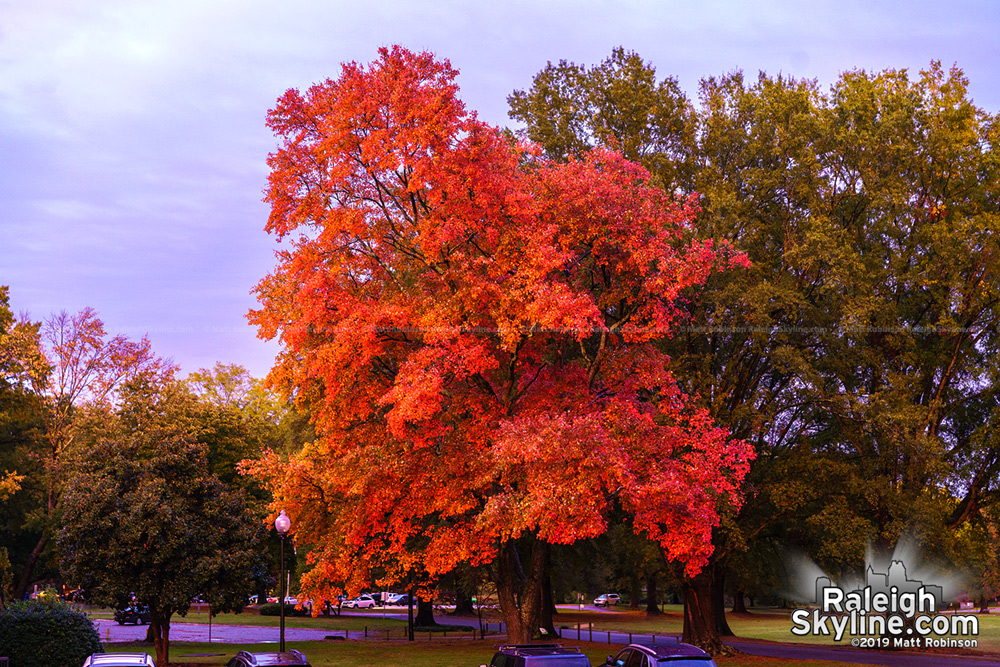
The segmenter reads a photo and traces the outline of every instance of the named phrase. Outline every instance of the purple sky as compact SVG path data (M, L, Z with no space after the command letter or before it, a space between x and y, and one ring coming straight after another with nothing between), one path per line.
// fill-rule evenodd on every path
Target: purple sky
M94 307L113 333L150 337L156 352L177 362L185 373L220 362L241 364L259 378L269 370L277 345L259 341L243 316L256 303L248 292L272 268L274 243L262 230L268 213L260 198L267 176L265 157L277 144L264 125L264 115L283 91L339 75L341 61L371 62L380 46L396 43L447 58L461 71L462 98L487 122L507 125L506 98L514 88L526 88L545 62L566 59L592 66L619 45L638 52L664 76L673 75L693 97L700 78L740 69L754 77L758 70L818 79L827 88L843 70L905 68L915 73L935 59L964 68L975 103L994 114L1000 107L1000 8L998 0L810 1L541 0L496 2L429 0L398 2L318 0L0 0L0 284L10 285L11 307L39 321L55 311Z

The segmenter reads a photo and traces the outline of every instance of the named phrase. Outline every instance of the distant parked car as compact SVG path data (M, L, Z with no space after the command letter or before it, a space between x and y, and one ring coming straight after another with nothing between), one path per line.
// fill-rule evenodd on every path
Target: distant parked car
M120 625L132 623L139 625L148 624L151 619L150 610L145 606L132 605L115 611L114 616L115 621Z
M293 649L286 652L263 652L253 653L246 651L241 651L228 662L226 667L311 667L305 655L299 651Z
M631 644L614 656L608 656L605 667L683 667L718 667L713 659L708 654L698 647L688 644L663 644L650 647L636 644Z
M388 606L409 606L409 595L404 593L402 594L390 594L387 599L385 604Z
M619 594L610 593L612 594L602 594L595 599L593 603L596 606L603 606L607 607L619 604L620 600Z
M489 667L591 667L589 660L578 647L566 648L559 644L526 644L522 645L505 645L499 646L490 663Z
M84 662L83 667L156 667L152 657L145 653L95 653L88 657Z
M68 602L84 602L85 596L83 589L77 589L75 590L69 591L64 594L60 595L60 598Z
M355 598L344 601L343 607L348 608L373 608L377 605L374 599L371 595L363 594Z

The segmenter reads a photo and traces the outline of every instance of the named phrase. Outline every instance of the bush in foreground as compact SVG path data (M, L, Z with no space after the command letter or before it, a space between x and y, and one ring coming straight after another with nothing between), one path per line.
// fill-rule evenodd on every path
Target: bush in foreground
M10 657L10 667L79 667L90 654L103 650L97 631L92 621L83 613L73 610L70 606L54 597L46 597L36 600L10 603L0 617L0 655Z

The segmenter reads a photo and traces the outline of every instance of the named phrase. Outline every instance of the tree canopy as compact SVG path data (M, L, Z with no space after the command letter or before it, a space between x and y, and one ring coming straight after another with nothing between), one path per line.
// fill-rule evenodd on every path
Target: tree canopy
M169 374L134 377L125 386L112 413L91 416L87 429L92 439L79 459L77 471L62 497L62 526L58 539L64 577L85 589L91 601L120 607L133 598L149 606L158 662L168 662L170 618L175 614L186 614L194 595L203 595L215 612L241 611L253 586L253 575L260 570L262 526L258 515L250 510L244 492L227 487L210 469L207 446L197 441L198 415L190 413L191 401L185 387Z
M292 240L274 272L256 288L262 306L249 316L265 338L279 337L285 348L270 378L311 409L319 437L288 462L272 456L256 468L275 486L276 504L292 515L298 542L313 543L314 568L303 579L311 594L330 599L342 585L357 591L377 575L387 581L409 576L432 578L464 562L493 562L509 631L519 640L535 630L544 544L567 543L604 532L609 507L622 507L634 517L635 525L693 573L707 561L720 498L733 503L751 453L680 392L656 340L668 334L679 316L677 296L716 269L747 266L725 243L690 239L693 202L675 198L648 184L648 172L613 151L600 150L565 164L555 163L477 120L458 99L451 64L394 46L368 67L345 64L340 78L282 95L267 122L283 142L270 161L268 232Z
M518 134L543 142L547 154L564 159L609 145L645 147L637 158L652 170L677 151L660 149L652 138L672 131L688 166L664 186L700 194L701 210L694 223L697 237L728 239L753 262L749 271L718 273L686 292L685 309L692 319L684 334L662 341L683 387L736 435L753 444L758 454L749 474L747 501L716 535L716 558L752 567L761 560L733 552L777 553L776 544L800 546L833 571L862 564L866 541L885 551L907 532L918 536L934 556L961 565L961 523L989 519L997 482L996 418L998 299L997 120L971 103L962 71L935 63L915 76L901 70L845 72L827 94L813 81L763 74L748 81L740 71L701 81L699 107L678 102L670 119L658 119L654 69L635 55L617 50L597 68L561 63L539 71L530 89L510 96L510 116L524 123ZM628 118L600 133L594 105ZM721 621L722 585L715 585L713 616ZM586 123L552 122L585 108ZM743 584L765 575L744 570L736 575ZM615 96L594 96L593 90L611 88Z

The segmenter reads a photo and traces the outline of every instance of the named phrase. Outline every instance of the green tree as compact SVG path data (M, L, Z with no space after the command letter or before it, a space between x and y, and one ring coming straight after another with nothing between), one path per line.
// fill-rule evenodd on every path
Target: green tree
M263 449L292 453L300 450L303 444L314 437L307 415L300 414L290 403L278 399L259 379L253 378L242 365L217 363L214 367L191 373L183 383L197 400L198 440L206 445L211 469L229 488L242 488L252 500L252 506L263 521L271 494L254 476L239 474L240 461L258 458ZM280 541L272 535L265 543L266 563L255 573L254 592L260 600L277 587L280 568ZM300 570L292 553L289 549L285 569L295 578Z
M214 473L228 485L244 488L260 501L269 497L253 477L238 474L239 461L258 457L263 449L284 449L288 431L284 424L289 409L265 389L261 381L251 377L245 369L238 365L217 363L213 369L203 369L190 374L183 384L197 402L194 409L200 423L199 440L208 447L208 456Z
M802 427L796 379L809 370L802 352L811 346L804 324L814 325L819 314L809 301L810 280L789 271L785 255L788 230L809 223L808 207L818 182L813 142L820 130L810 123L820 96L809 82L761 77L756 87L747 90L739 73L702 83L702 107L697 114L682 96L671 104L651 105L649 91L654 88L655 70L633 54L629 59L633 71L619 78L615 87L618 101L603 110L603 117L625 112L630 116L615 125L616 131L592 132L576 140L590 146L608 143L642 147L635 157L653 173L672 173L660 180L664 186L701 194L701 210L694 233L701 238L726 238L746 251L753 265L747 270L710 275L704 285L690 289L685 303L688 327L660 344L678 366L677 379L689 394L700 397L714 418L757 448L759 461L751 466L751 484L766 489L773 458L795 440ZM741 524L728 515L714 535L715 550L710 565L694 578L676 570L685 598L685 638L717 653L724 650L718 635L729 633L723 611L725 560L731 549L742 546ZM525 136L542 138L549 153L574 142L567 138L550 138L533 130L546 122L517 108L518 92L512 98L511 117L526 123ZM595 68L578 84L595 106L603 99L585 91L608 87L608 77L617 70L608 63L621 60L620 49L600 67ZM767 522L767 512L754 509L752 493L742 516L756 516ZM673 150L662 150L649 136L672 136ZM658 129L641 131L642 123L658 123ZM536 98L537 80L528 98ZM552 75L550 66L538 78Z
M740 72L702 81L690 169L677 169L679 188L702 194L697 236L729 239L753 261L751 270L716 274L688 291L688 331L662 343L678 368L678 382L705 404L713 418L756 447L757 455L746 481L746 499L738 514L727 515L714 535L713 566L686 584L685 638L719 651L718 634L728 632L722 608L724 578L731 565L759 563L746 555L775 553L778 542L802 544L832 570L860 563L866 538L886 549L907 529L934 545L995 501L998 488L998 449L988 424L996 421L997 243L997 121L967 99L965 78L957 68L947 73L936 63L914 81L903 71L846 73L827 96L815 82L762 74L749 86ZM532 91L511 96L511 116L527 124L522 135L541 141L548 154L568 157L610 140L590 121L553 123L546 115L574 114L600 79L581 67L548 67L537 77ZM620 75L621 90L641 109L653 70L644 76ZM631 112L612 139L622 145L641 144L643 135L628 120L652 119L652 114ZM737 572L739 586L766 580L772 567ZM654 174L663 168L649 154L638 157ZM626 114L629 106L615 101L608 112ZM554 108L524 102L549 98ZM544 96L557 79L559 96ZM673 127L681 127L686 116L678 111ZM948 504L956 492L962 502Z
M31 514L30 529L38 537L23 563L15 594L23 598L37 566L48 551L56 526L56 510L65 480L69 477L67 465L76 442L78 413L84 406L110 405L121 383L136 375L162 367L163 362L151 354L148 340L131 341L123 336L109 336L94 310L86 308L74 315L63 312L52 315L37 327L30 325L37 332L38 348L27 347L20 374L22 384L40 404L41 426L34 455L41 469L37 484L41 489L40 507Z
M93 601L119 606L134 596L151 609L151 627L159 663L168 662L170 619L175 614L185 615L195 594L205 595L214 612L240 611L252 586L253 573L260 570L260 542L264 530L259 516L249 509L244 492L228 488L210 469L207 447L198 441L197 416L191 394L169 374L135 377L124 387L117 410L103 413L103 421L92 414L88 433L98 436L82 455L77 472L62 498L62 525L58 540L64 576L87 590Z
M967 96L967 80L957 67L947 72L937 62L912 81L904 71L846 73L830 93L828 145L824 158L827 184L828 238L836 242L836 252L814 248L815 263L822 252L829 267L823 289L824 308L836 319L822 337L818 379L807 390L817 408L815 446L828 457L851 461L867 492L856 497L855 512L868 518L875 547L886 551L906 531L932 543L995 502L997 441L979 427L997 420L997 355L1000 345L1000 175L997 148L997 119L974 106ZM955 511L941 511L956 491L963 499Z
M548 157L558 160L581 157L595 145L616 147L627 159L641 163L653 174L653 181L671 191L690 178L695 141L696 117L692 106L675 78L670 77L657 81L655 69L637 54L618 47L600 64L589 69L563 59L556 65L549 64L534 78L532 87L526 91L517 90L508 97L510 117L525 124L518 134L541 146Z
M8 287L0 286L0 502L0 542L8 551L9 565L17 583L21 582L34 549L46 531L45 492L45 472L41 462L44 458L44 402L34 390L39 381L48 374L48 364L41 350L39 324L16 318L9 307ZM54 570L46 565L37 569L44 577ZM21 586L16 598L24 596ZM2 591L10 595L14 591Z
M0 614L6 607L7 602L10 598L12 590L13 578L10 560L9 559L7 547L0 547Z

